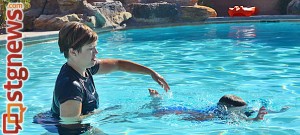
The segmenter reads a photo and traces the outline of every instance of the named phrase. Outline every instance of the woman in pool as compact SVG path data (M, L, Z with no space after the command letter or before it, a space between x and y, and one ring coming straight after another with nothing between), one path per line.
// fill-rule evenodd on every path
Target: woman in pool
M123 71L150 75L154 81L163 87L166 92L170 89L163 77L153 70L149 68L127 60L107 59L97 59L96 55L98 52L96 48L98 37L96 33L89 27L81 23L76 22L72 22L65 25L59 32L59 37L58 41L60 52L64 54L64 56L68 61L62 66L57 78L53 95L53 99L51 111L54 117L60 118L63 121L81 121L85 117L95 113L94 111L99 107L99 101L92 75L109 73L115 71Z
M285 107L278 111L279 112L268 110L263 106L258 110L258 115L254 118L253 118L248 117L256 111L250 110L247 107L247 106L246 102L241 98L237 96L233 95L224 95L224 96L220 98L218 104L217 102L217 106L209 107L202 110L193 109L189 109L185 107L178 106L174 107L167 107L151 106L155 108L154 112L153 112L155 116L159 116L169 114L189 114L189 117L184 118L184 120L190 120L203 121L215 119L215 118L220 119L224 119L233 118L229 115L232 115L240 119L257 121L262 120L263 120L265 114L270 113L277 113L286 111L289 107ZM150 89L148 89L150 94L151 95L154 102L158 102L161 98L159 94L156 90ZM152 103L152 105L159 105L156 103Z

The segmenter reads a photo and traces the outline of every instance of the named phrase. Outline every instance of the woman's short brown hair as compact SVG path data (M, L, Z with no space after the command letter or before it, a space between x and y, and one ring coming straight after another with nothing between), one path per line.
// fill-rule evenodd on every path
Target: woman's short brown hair
M72 49L77 50L80 52L83 45L88 44L95 42L98 38L97 33L94 32L91 28L86 25L82 23L76 22L68 22L59 32L59 37L58 42L61 54L62 53L64 53L64 57L67 58L68 58L68 52L70 48L74 48Z

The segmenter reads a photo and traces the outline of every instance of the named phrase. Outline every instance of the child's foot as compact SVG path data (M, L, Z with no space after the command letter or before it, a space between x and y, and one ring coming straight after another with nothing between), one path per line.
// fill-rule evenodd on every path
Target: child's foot
M265 114L269 113L267 112L265 107L263 106L259 109L256 119L261 120L263 120Z
M283 112L287 111L290 107L289 106L285 106L278 112Z
M159 93L155 90L150 88L148 89L149 91L150 96L155 97L159 96Z

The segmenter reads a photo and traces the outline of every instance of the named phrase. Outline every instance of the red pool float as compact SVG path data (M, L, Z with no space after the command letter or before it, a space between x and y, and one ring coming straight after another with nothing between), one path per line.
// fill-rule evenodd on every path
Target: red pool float
M228 13L231 17L238 16L251 16L256 14L257 12L257 8L255 7L248 7L238 6L234 6L234 8L229 8Z

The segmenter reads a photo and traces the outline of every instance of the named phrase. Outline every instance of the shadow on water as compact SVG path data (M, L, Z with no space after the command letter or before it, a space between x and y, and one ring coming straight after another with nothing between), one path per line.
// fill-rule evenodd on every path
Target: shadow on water
M63 124L63 122L58 118L54 116L53 115L51 111L47 111L38 114L33 117L33 123L38 124L39 124L48 132L44 134L51 134L70 135L77 135L82 134L87 135L91 134L92 135L107 135L99 129L95 127L94 127L90 125L92 124L88 123L77 122L73 124ZM116 109L120 109L122 107L119 105L114 105L116 106L108 107L102 110L102 112L116 110Z
M46 111L48 112L43 112L36 115L35 115L33 119L33 123L38 124L40 124L47 132L43 134L51 134L70 135L89 134L98 135L106 135L102 131L90 125L90 123L85 123L67 124L62 124L58 118L53 117L51 111Z

